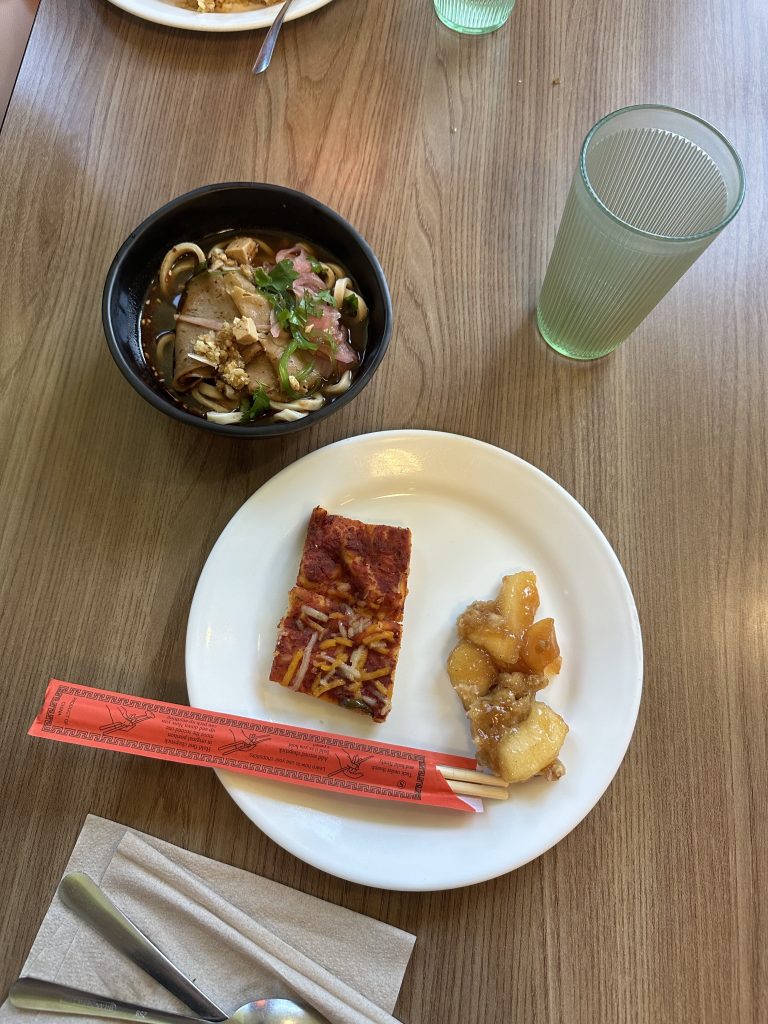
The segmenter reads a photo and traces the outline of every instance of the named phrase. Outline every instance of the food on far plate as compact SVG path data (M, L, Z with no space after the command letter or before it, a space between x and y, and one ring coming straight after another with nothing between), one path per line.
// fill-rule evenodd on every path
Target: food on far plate
M279 4L281 0L176 0L177 5L203 13L233 13L261 9Z
M471 604L457 620L459 643L450 654L447 667L451 683L462 701L469 720L478 761L510 783L523 782L538 774L555 781L566 771L558 757L569 727L552 709L535 698L535 694L547 686L562 664L553 618L534 619L540 603L535 573L526 571L503 577L501 588L495 601L478 601Z
M347 271L330 256L322 254L310 244L265 231L259 235L216 235L200 242L184 241L173 246L164 258L146 296L141 319L142 346L146 360L161 383L184 408L217 423L259 423L302 419L347 391L361 366L367 340L367 305Z
M311 516L296 584L289 594L288 608L281 621L270 679L292 689L370 716L376 722L384 722L391 708L395 672L400 646L411 549L410 529L384 525L372 525L330 513L317 506Z

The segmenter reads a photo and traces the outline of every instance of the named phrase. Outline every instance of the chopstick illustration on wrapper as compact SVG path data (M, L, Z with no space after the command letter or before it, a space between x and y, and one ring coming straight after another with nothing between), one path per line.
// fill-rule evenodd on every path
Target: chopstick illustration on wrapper
M223 754L230 754L236 752L251 753L259 744L268 740L269 736L259 735L253 732L246 733L246 730L239 730L243 739L238 740L235 735L235 729L230 730L232 737L232 742L219 747L219 752Z
M187 764L211 767L302 786L369 798L473 812L484 809L479 798L507 799L507 783L478 770L473 758L372 741L157 701L68 683L51 679L42 707L28 733L33 736Z
M137 725L148 718L153 717L149 711L142 714L132 715L127 714L123 708L107 706L110 718L108 723L100 727L101 734L108 735L121 732L130 732Z

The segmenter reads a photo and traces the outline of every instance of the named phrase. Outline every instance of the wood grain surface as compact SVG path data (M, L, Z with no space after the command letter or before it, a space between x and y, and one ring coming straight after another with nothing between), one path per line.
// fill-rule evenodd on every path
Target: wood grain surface
M18 974L86 813L98 813L408 929L418 938L396 1013L407 1024L760 1022L766 1020L768 609L768 347L765 67L768 11L763 0L637 3L632 0L521 0L506 28L487 38L461 38L438 25L429 0L340 1L285 27L272 67L258 80L249 74L262 35L184 33L144 23L99 0L43 0L0 137L0 350L2 730L0 776L0 997ZM210 772L28 739L26 732L51 676L185 703L183 648L188 609L200 568L220 531L245 499L280 468L321 445L359 433L401 426L466 433L513 451L555 478L585 506L615 547L637 599L646 653L645 691L637 729L622 769L594 812L555 849L514 874L463 890L423 895L376 891L335 880L286 854L246 821ZM163 418L126 385L108 355L100 324L100 295L110 259L128 232L161 203L195 186L222 180L268 180L306 190L351 219L378 252L392 288L396 324L389 354L362 399L298 436L262 443L213 438ZM750 189L742 212L625 345L596 365L573 365L546 349L531 315L581 141L590 125L607 111L634 102L661 102L696 111L727 133L744 159Z

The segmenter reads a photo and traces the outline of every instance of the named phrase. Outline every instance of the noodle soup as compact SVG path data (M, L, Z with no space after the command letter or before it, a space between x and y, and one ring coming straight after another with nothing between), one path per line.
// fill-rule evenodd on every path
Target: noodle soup
M288 422L304 418L347 391L361 368L366 345L368 312L366 302L345 268L314 244L273 232L242 234L229 232L200 240L179 242L168 251L146 295L141 318L141 340L145 358L156 378L183 409L218 423Z

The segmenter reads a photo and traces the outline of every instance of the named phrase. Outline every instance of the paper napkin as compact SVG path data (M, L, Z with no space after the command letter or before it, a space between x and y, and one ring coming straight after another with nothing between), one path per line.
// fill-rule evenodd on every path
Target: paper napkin
M416 937L390 926L252 874L209 859L106 820L89 815L66 869L86 872L144 933L221 1008L230 1013L249 1000L263 996L297 998L314 1006L334 1024L393 1024L391 1015ZM188 1009L79 920L56 895L43 922L22 973L158 1009L190 1014ZM0 1009L0 1024L53 1024L59 1016L17 1009L6 1002ZM88 1019L70 1016L66 1020L84 1022Z

